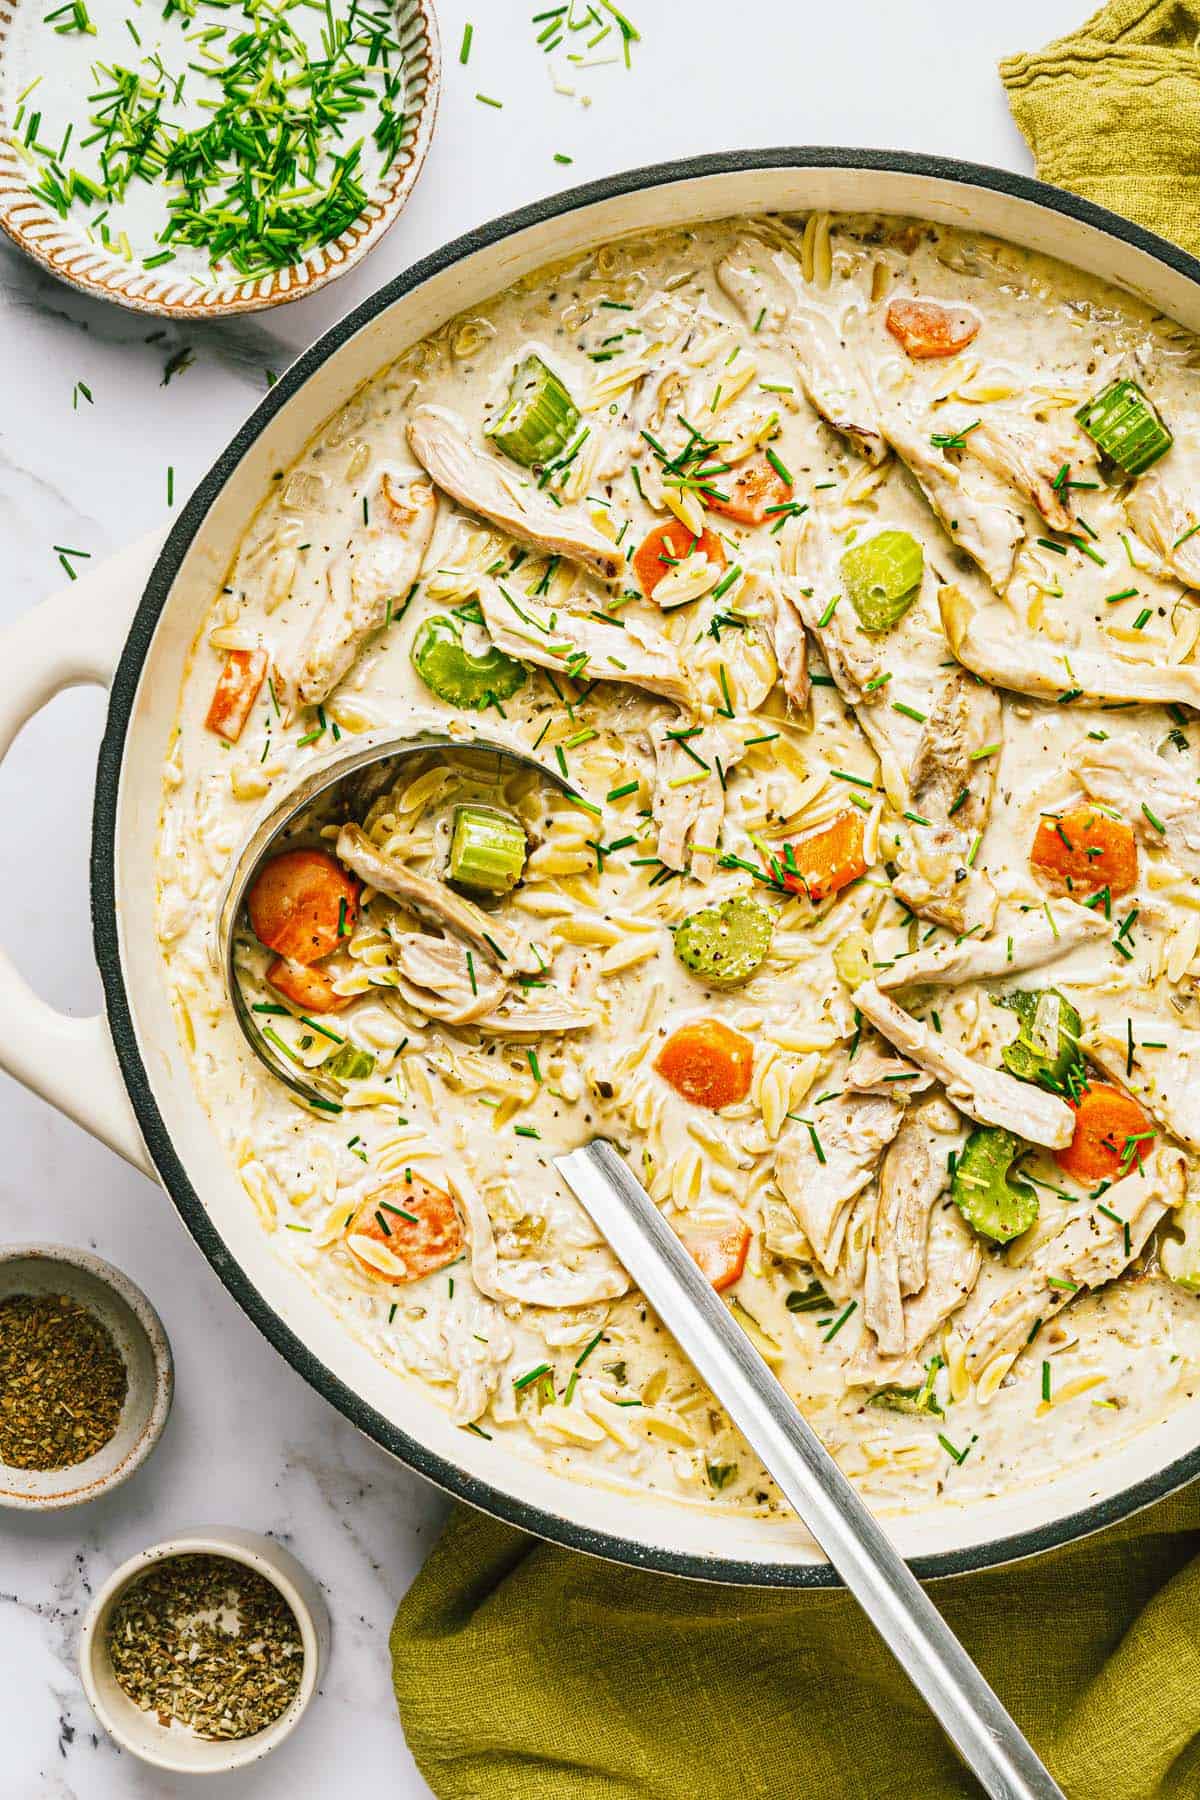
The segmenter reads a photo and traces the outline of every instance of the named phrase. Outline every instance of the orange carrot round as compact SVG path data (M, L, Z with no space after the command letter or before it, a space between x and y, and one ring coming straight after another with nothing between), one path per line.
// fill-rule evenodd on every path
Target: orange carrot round
M981 322L978 316L967 308L947 306L935 301L916 298L899 298L890 302L885 319L887 329L912 359L919 360L950 357L971 343L979 331Z
M1120 1087L1105 1083L1091 1083L1075 1101L1068 1102L1076 1115L1072 1143L1055 1153L1055 1160L1064 1173L1083 1183L1117 1179L1142 1163L1153 1146L1154 1125L1140 1104Z
M1086 803L1058 814L1040 817L1029 859L1036 874L1059 892L1089 894L1108 888L1114 897L1128 893L1138 884L1138 854L1134 830L1124 820L1116 820Z
M281 957L306 966L331 953L353 929L357 913L359 886L330 854L316 849L298 849L281 853L264 864L250 890L246 903L251 925L260 942Z
M706 528L699 537L677 519L673 518L650 531L633 556L633 570L643 593L648 599L675 563L698 551L710 562L721 568L725 567L727 559L720 539Z
M750 1089L754 1050L751 1041L719 1020L705 1019L682 1026L667 1039L658 1054L653 1066L684 1099L716 1111L744 1100Z
M789 846L779 861L785 886L792 892L805 892L815 904L838 892L865 873L863 820L859 813L848 810L837 816L830 824L807 834Z
M363 1237L382 1246L403 1265L403 1273L381 1271L355 1251L352 1241L347 1246L352 1256L373 1278L395 1285L416 1281L455 1261L463 1252L465 1235L452 1196L411 1170L405 1178L390 1181L368 1193L351 1222L348 1237Z
M749 1227L741 1222L720 1231L694 1234L683 1239L685 1246L701 1271L717 1291L722 1291L735 1283L744 1271L751 1235Z
M714 478L715 485L729 497L723 500L710 495L705 495L705 503L711 510L742 524L755 525L763 523L770 508L784 506L792 499L794 490L791 481L785 481L764 454L748 460L739 467L737 473Z
M351 997L337 994L327 973L316 966L306 965L284 958L277 958L267 970L266 981L301 1013L330 1013L340 1010L349 1004Z

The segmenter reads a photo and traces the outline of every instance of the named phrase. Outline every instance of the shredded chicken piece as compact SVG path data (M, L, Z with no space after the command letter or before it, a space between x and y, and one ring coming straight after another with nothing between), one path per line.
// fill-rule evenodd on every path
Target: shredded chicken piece
M991 630L981 621L979 611L959 588L947 584L938 591L943 627L955 657L967 668L999 687L1040 698L1058 698L1065 692L1089 699L1169 704L1181 702L1200 711L1200 667L1128 661L1105 652L1077 648L1065 650L1036 635L1020 632L1011 616Z
M930 432L926 426L919 427L898 407L892 406L883 415L883 430L888 441L908 469L955 546L973 558L997 592L1004 592L1011 577L1017 551L1026 536L1023 518L1012 508L1006 490L983 475L980 469L961 471L930 444Z
M483 1198L459 1164L446 1178L459 1203L465 1222L472 1276L477 1287L489 1298L545 1307L578 1307L621 1297L630 1287L629 1277L606 1246L564 1244L554 1256L503 1257L499 1251L491 1218Z
M1163 1215L1182 1201L1185 1189L1185 1162L1177 1150L1159 1149L1140 1172L1133 1172L1107 1190L1099 1207L1072 1213L1061 1231L1041 1245L1021 1268L1016 1280L974 1325L967 1347L967 1366L976 1377L999 1355L1016 1354L1025 1345L1037 1319L1045 1323L1083 1290L1093 1289L1117 1278L1140 1252Z
M877 975L875 985L884 993L923 984L951 985L1011 977L1054 962L1081 944L1108 938L1114 927L1103 915L1068 900L1055 901L1050 918L1042 911L1022 917L1010 930L997 932L991 938L973 938L954 943L945 943L897 959L891 968Z
M1192 589L1200 589L1200 533L1196 530L1198 515L1188 504L1182 493L1173 486L1166 470L1155 469L1135 480L1125 500L1125 512L1135 532L1161 560L1164 571ZM1189 490L1195 491L1194 477Z
M906 1347L903 1300L925 1285L927 1240L933 1207L949 1181L945 1149L938 1139L944 1129L955 1130L958 1119L944 1103L934 1099L909 1111L883 1158L878 1177L878 1195L867 1253L864 1283L864 1316L884 1354L901 1355Z
M872 1179L882 1153L898 1132L908 1100L926 1083L914 1066L894 1058L863 1054L864 1067L857 1071L858 1088L853 1085L856 1073L852 1062L833 1080L841 1079L844 1088L814 1114L812 1129L797 1122L780 1138L775 1163L775 1180L825 1271L833 1275L841 1257L853 1204Z
M715 725L701 727L676 719L658 722L650 733L657 766L651 806L658 829L657 856L668 868L683 869L689 865L694 878L706 883L712 877L725 808L725 776L745 753L744 743L727 738Z
M897 897L913 911L959 933L992 927L996 908L996 893L986 875L972 866L972 848L988 822L999 756L982 754L993 746L998 750L1003 740L1002 704L992 690L958 670L946 682L925 724L909 778L911 810L929 823L914 825L896 853L897 873L893 886Z
M920 1291L905 1298L902 1305L903 1350L890 1356L881 1347L859 1349L847 1372L848 1385L879 1386L916 1383L922 1376L920 1353L936 1331L964 1304L976 1286L983 1261L979 1242L951 1200L938 1205L935 1200L926 1243L926 1278Z
M904 1058L882 1052L872 1047L867 1047L850 1062L841 1078L842 1087L857 1094L891 1095L900 1092L906 1097L928 1090L934 1079Z
M416 408L407 424L410 449L438 487L469 511L483 517L520 542L544 552L573 560L608 582L617 580L625 564L619 550L574 508L554 505L527 479L521 480L496 458L474 447L463 419L447 409L428 405Z
M1086 1032L1084 1048L1088 1057L1139 1100L1154 1119L1192 1151L1200 1153L1200 1033L1189 1027L1171 1025L1159 1017L1133 1014L1124 1008L1098 1022Z
M1070 437L1032 419L1009 415L1002 418L986 414L958 425L963 440L961 454L973 458L1011 487L1036 510L1051 528L1064 533L1075 528L1072 491L1061 478L1065 466L1069 472L1090 466L1091 456L1081 436L1075 432ZM947 432L957 429L952 424L945 425Z
M871 981L858 988L852 996L853 1003L870 1023L902 1053L941 1081L950 1102L981 1124L1004 1127L1031 1142L1058 1149L1071 1142L1075 1116L1064 1100L968 1057L900 1008Z
M716 268L717 281L761 340L783 342L794 360L803 390L816 412L871 463L881 464L888 451L879 427L876 404L844 341L824 314L804 304L791 277L791 258L755 239L743 238Z
M785 695L792 706L801 712L808 706L811 690L808 662L808 643L802 613L793 595L795 583L788 578L781 578L773 584L772 598L773 610L768 625L772 647Z
M408 1001L427 1016L457 1025L475 1022L495 1009L507 995L507 984L502 973L482 962L476 962L471 951L461 942L447 938L435 938L423 933L406 933L396 938L397 964L402 980L400 991Z
M894 717L885 698L889 673L881 644L862 630L852 606L838 606L830 613L827 601L817 598L832 555L825 531L812 517L804 520L797 538L797 554L804 566L804 575L789 582L789 597L804 626L819 647L830 676L880 760L885 791L899 811L907 805L907 784L898 761L894 736Z
M1100 742L1085 741L1076 747L1069 760L1076 776L1089 797L1120 810L1148 842L1166 846L1178 861L1195 869L1200 858L1200 788L1190 766L1173 766L1143 746L1136 738L1125 734ZM1161 831L1147 817L1144 808L1148 807L1165 830Z
M541 966L529 945L522 942L503 921L453 891L445 883L424 877L378 849L356 823L343 825L336 844L336 855L341 862L367 884L434 925L451 931L490 963L508 971L534 974Z
M853 1202L872 1179L881 1153L899 1129L905 1108L900 1096L843 1095L821 1109L819 1125L814 1121L824 1160L820 1158L806 1126L791 1128L780 1140L775 1161L775 1179L826 1272L834 1273L840 1258Z
M385 624L389 602L399 613L418 575L433 532L438 507L434 490L427 481L405 481L394 470L382 470L369 509L370 522L354 532L341 552L327 565L327 596L319 606L292 665L280 672L280 684L289 703L321 705L354 665L368 639Z
M489 638L500 650L522 661L589 680L624 681L686 706L690 693L682 661L670 640L647 624L627 614L620 625L556 608L552 610L523 596L519 601L495 581L482 581L478 593Z

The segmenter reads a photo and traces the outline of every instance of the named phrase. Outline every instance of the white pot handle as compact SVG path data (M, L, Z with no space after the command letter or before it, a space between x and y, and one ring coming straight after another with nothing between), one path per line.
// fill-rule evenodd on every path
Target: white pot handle
M110 686L130 623L165 534L158 530L93 568L0 633L0 761L24 724L61 690L83 684ZM145 1173L155 1173L136 1123L103 1014L80 1020L58 1012L35 994L0 948L0 1017L6 1025L0 1036L0 1067Z

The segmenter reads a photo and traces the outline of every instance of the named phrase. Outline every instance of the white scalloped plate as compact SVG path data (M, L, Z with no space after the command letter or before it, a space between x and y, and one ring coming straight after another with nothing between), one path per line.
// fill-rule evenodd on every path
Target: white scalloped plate
M406 124L403 140L387 176L358 219L337 238L311 252L302 263L247 281L204 282L170 267L148 270L93 241L72 216L65 220L29 190L29 167L13 143L8 91L0 88L0 229L53 275L83 290L138 311L183 318L211 318L258 310L304 297L339 277L364 258L396 220L417 180L432 137L440 83L440 42L432 0L396 0L396 31L405 61ZM19 0L0 0L0 60L9 46ZM47 53L53 54L54 34L47 32Z

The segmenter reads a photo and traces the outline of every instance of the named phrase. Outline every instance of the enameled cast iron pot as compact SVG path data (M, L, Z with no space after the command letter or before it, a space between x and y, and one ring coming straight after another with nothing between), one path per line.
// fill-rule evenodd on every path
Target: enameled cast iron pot
M1200 330L1200 261L1104 210L1032 180L982 167L911 154L805 148L729 154L634 171L538 203L458 239L380 290L303 355L260 403L184 508L165 541L142 542L75 583L0 635L0 755L26 719L66 685L94 681L111 689L96 785L91 868L95 944L108 1016L71 1021L39 1001L0 953L0 1065L166 1187L189 1230L235 1299L294 1368L364 1433L453 1494L550 1540L646 1568L734 1583L798 1587L832 1585L837 1580L798 1525L745 1518L560 1478L498 1436L487 1442L454 1426L429 1391L388 1371L338 1325L332 1313L273 1251L196 1098L162 982L156 945L154 850L163 762L189 646L274 471L287 467L313 432L377 369L462 308L479 304L538 265L622 233L769 209L892 212L982 230L1061 258L1143 297L1193 330ZM1128 1514L1200 1473L1200 1397L1105 1459L996 1499L895 1518L897 1545L926 1577L986 1567L1063 1543Z

